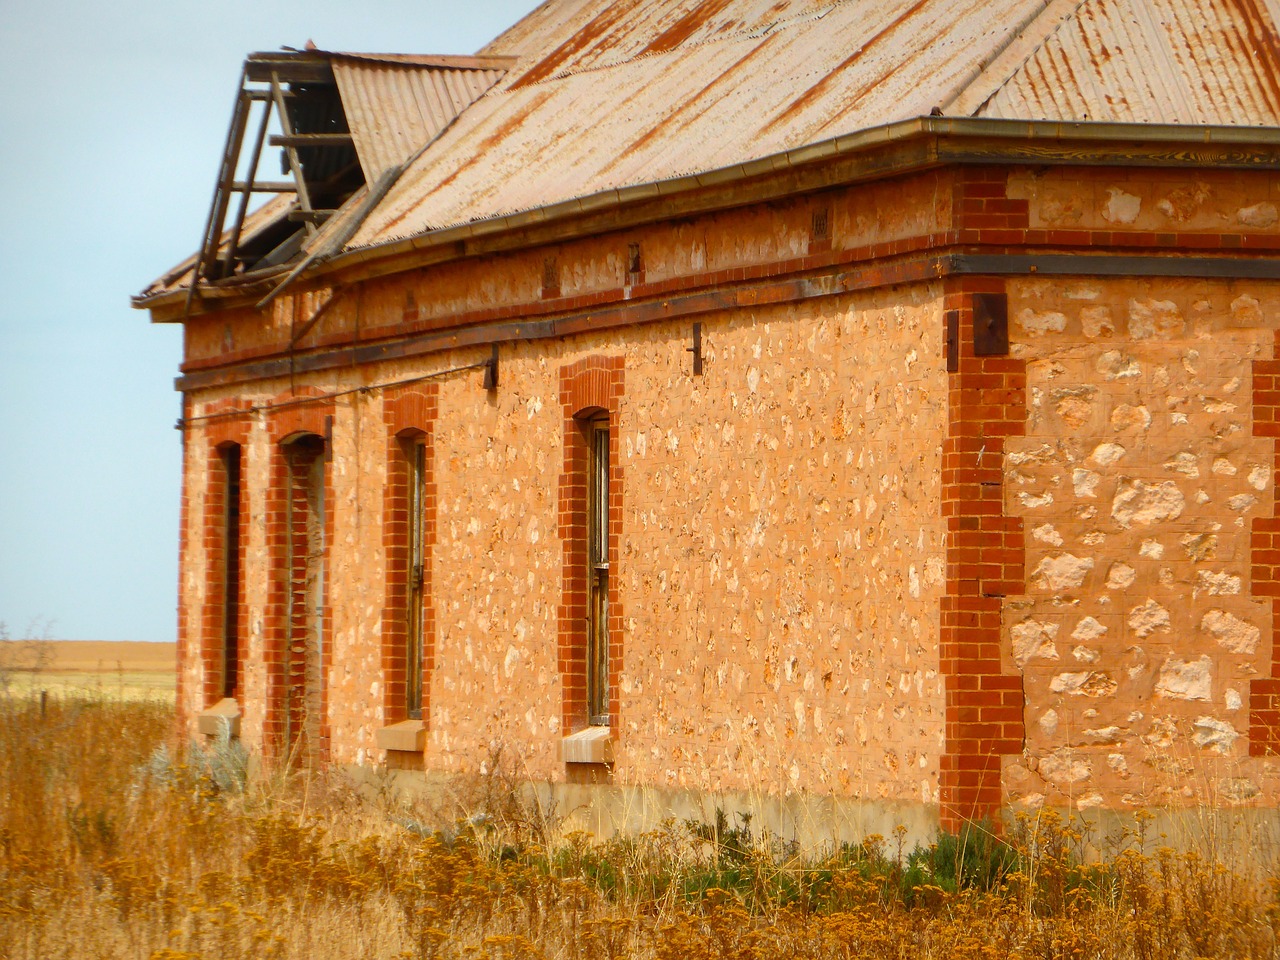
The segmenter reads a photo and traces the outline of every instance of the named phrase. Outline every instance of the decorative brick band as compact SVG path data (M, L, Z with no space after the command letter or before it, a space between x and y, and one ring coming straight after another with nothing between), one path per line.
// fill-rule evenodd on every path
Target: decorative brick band
M1025 592L1025 548L1022 519L1004 514L1004 439L1025 433L1026 401L1026 361L1005 356L976 356L974 350L974 294L1003 294L1003 281L976 277L951 280L945 290L945 310L958 312L958 358L950 377L948 434L943 447L942 507L946 525L946 592L941 602L940 654L945 693L945 743L940 769L942 821L949 829L996 814L1002 802L1001 756L1022 752L1025 740L1023 678L1002 673L1002 598Z
M1272 606L1272 650L1269 675L1252 680L1250 686L1249 751L1252 756L1280 754L1280 514L1273 498L1272 516L1254 518L1251 532L1252 595L1259 598L1269 598ZM1253 436L1273 439L1280 436L1280 359L1253 360L1252 369ZM1280 480L1280 444L1276 444L1273 460L1273 480ZM1276 331L1275 353L1280 355L1280 331Z
M588 613L588 487L592 453L583 419L604 413L609 419L609 455L608 556L611 572L608 593L608 712L615 737L619 721L619 682L622 666L622 621L618 569L623 490L623 471L619 455L618 412L624 389L624 358L591 356L560 369L559 393L564 419L564 462L559 484L558 525L562 543L562 598L558 612L558 666L562 687L562 729L567 734L589 726L587 681Z
M408 718L407 691L407 667L410 583L410 536L413 469L408 454L413 444L423 445L423 472L420 491L422 552L420 630L422 647L421 658L422 721L429 724L429 695L434 662L436 626L432 587L432 550L436 537L436 487L434 479L434 428L438 413L438 384L431 382L385 391L383 398L383 415L386 428L386 460L387 478L384 494L383 541L386 568L384 608L382 614L382 661L384 688L384 723L394 723Z
M301 744L300 759L327 760L329 739L327 673L329 665L332 615L328 582L334 506L331 471L323 464L323 551L320 560L324 580L319 587L325 599L319 613L320 643L313 669L317 671L318 701L309 712L306 705L309 644L306 596L308 575L315 575L306 562L307 517L309 509L306 475L316 461L328 461L333 407L331 399L274 410L268 423L272 442L270 482L266 500L267 544L273 570L263 622L263 643L267 685L264 750L284 757ZM303 435L322 441L323 445L312 458L291 458L286 443ZM274 398L273 405L321 394L311 388L299 388L290 394ZM302 735L310 728L315 738ZM302 636L307 642L294 642Z
M248 444L249 425L247 401L227 399L207 405L205 416L243 412L244 417L229 417L208 421L205 427L206 477L203 541L207 567L206 593L201 615L200 644L203 679L203 706L210 706L225 696L238 697L246 651L244 628L248 621L242 576L234 576L232 585L237 595L233 600L234 620L228 625L227 570L245 570L246 537L243 532L247 515L247 487L241 482L236 512L240 528L236 535L237 555L229 566L226 550L228 535L228 515L233 506L228 500L227 450L234 446L238 462ZM233 658L229 672L227 660Z

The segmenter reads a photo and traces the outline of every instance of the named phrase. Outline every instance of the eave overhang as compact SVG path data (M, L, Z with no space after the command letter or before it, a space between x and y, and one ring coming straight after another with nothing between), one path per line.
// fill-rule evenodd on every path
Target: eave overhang
M558 242L696 213L704 213L949 164L1088 165L1280 169L1280 128L1229 126L1040 121L928 116L886 124L735 165L688 176L633 185L313 259L296 279L300 283L350 283L468 257ZM199 286L191 306L191 315L257 303L294 265ZM151 310L153 323L182 321L187 297L186 288L132 298L135 308Z

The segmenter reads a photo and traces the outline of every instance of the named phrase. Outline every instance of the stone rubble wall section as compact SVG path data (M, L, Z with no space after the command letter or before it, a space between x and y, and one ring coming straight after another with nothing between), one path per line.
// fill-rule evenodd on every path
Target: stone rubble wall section
M1256 581L1251 534L1275 512L1274 442L1253 428L1256 371L1274 366L1274 325L1280 321L1280 286L1275 283L1170 279L1029 279L1009 283L1013 353L1027 362L1029 396L1026 438L1006 444L1006 510L1022 516L1026 530L1027 595L1005 603L1009 665L1023 674L1027 698L1027 752L1005 772L1010 799L1024 806L1071 803L1079 808L1245 801L1264 793L1272 804L1278 799L1274 763L1250 759L1250 691L1272 673L1273 610Z
M618 676L618 780L721 790L816 791L936 803L943 714L937 630L944 575L942 519L937 512L947 385L941 363L940 287L920 286L709 316L704 321L705 375L691 376L687 324L671 324L502 348L500 390L486 395L477 370L440 380L435 438L437 513L433 593L437 627L425 766L442 771L482 769L498 754L534 779L565 779L558 752L564 696L555 658L562 566L556 490L563 463L563 416L558 389L560 370L592 354L625 355L626 390L618 405L618 456L626 477L619 565L624 661ZM377 763L372 733L383 721L381 626L386 564L382 530L387 434L380 392L332 400L329 719L331 758L338 762ZM270 414L254 414L245 455L247 641L243 733L247 745L261 749L273 729L261 706L279 693L264 664L264 634L276 617L265 498L279 438ZM201 512L205 456L190 452L187 477L196 516ZM424 365L400 361L379 370L379 381L421 373ZM441 369L481 359L474 349L432 359ZM207 572L195 557L185 570L194 599ZM312 380L313 389L342 390L355 382L348 376ZM245 402L270 400L276 383ZM195 690L200 668L187 664Z

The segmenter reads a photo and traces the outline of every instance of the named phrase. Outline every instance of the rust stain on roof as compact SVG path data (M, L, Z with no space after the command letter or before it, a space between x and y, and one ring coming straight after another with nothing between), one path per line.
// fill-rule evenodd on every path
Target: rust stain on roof
M707 2L699 3L689 10L673 25L658 36L642 50L640 54L667 52L681 45L709 20L724 11L734 0L707 0ZM731 28L730 23L721 26L722 32Z
M606 34L606 32L623 18L635 1L621 2L612 4L594 18L584 27L571 35L539 62L525 73L512 86L513 90L536 83L555 74L560 66L576 54L587 48Z
M844 70L852 65L912 15L924 8L932 0L917 0L910 8L897 16L869 39L817 83L788 105L765 129L767 130L783 123L789 118L814 102L835 84Z
M1266 91L1270 94L1269 100L1273 106L1280 110L1280 48L1274 23L1268 26L1268 21L1257 0L1224 0L1228 5L1236 10L1245 28L1245 37L1249 42L1250 49L1241 52L1247 56L1252 56L1259 69L1260 78L1265 82Z
M1129 0L1123 4L1104 0L1084 0L1075 16L1067 19L977 112L979 116L1034 119L1276 126L1280 121L1280 51L1270 11L1257 0Z
M708 110L707 97L718 87L733 86L740 78L740 72L747 62L763 52L777 34L770 34L759 44L750 49L726 71L716 76L673 112L667 116L661 125L653 127L643 134L628 150L629 154L642 152L659 139L668 138ZM620 156L601 170L602 174L611 170L622 157Z

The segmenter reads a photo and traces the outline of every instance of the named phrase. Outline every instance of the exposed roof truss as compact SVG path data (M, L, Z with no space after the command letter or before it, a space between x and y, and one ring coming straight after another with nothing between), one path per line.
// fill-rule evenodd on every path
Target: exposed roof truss
M299 257L334 214L361 189L395 171L503 76L511 58L358 54L288 50L251 54L244 63L212 202L188 289L187 310L198 286L275 270ZM264 149L279 149L279 171L264 170ZM254 211L255 196L269 201Z
M195 281L218 281L255 268L278 266L296 256L305 240L365 182L329 58L311 53L255 53L246 60L220 165L214 196L195 266ZM290 203L282 216L246 232L245 226L254 196L284 195ZM263 170L263 152L266 147L281 148L281 169L273 175Z

